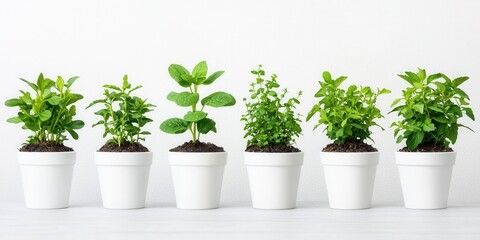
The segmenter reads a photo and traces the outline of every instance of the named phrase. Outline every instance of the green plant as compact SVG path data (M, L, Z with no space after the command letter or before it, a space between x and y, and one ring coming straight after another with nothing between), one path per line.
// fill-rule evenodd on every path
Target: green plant
M448 148L451 142L453 145L457 139L459 127L470 128L461 124L457 123L458 119L464 116L464 112L470 119L475 120L474 114L471 108L468 107L470 98L459 86L470 78L463 76L452 80L442 73L438 73L427 76L425 69L418 69L418 73L408 72L398 75L411 85L403 90L402 97L397 99L392 103L391 107L395 107L390 112L397 112L403 119L392 124L395 128L394 135L399 143L406 139L406 145L409 150L415 150L420 146L426 144L442 145L443 147Z
M18 107L19 111L16 117L9 118L6 122L13 123L23 123L22 128L33 132L34 134L28 137L28 143L31 144L49 142L53 142L56 144L62 144L67 138L63 133L68 132L73 139L78 139L78 135L75 130L81 129L84 125L84 121L72 119L76 114L76 108L74 103L83 98L82 95L71 92L71 86L79 77L73 77L68 79L66 83L62 77L58 76L56 81L44 77L41 72L36 83L30 82L21 78L22 81L29 85L34 92L34 96L28 91L20 90L21 96L17 98L9 99L4 104L9 107Z
M286 100L287 89L283 89L283 91L279 93L276 91L280 86L277 81L277 74L272 74L270 79L264 77L265 73L260 64L257 70L253 70L250 72L256 76L256 80L250 84L251 87L249 91L251 94L249 102L246 98L243 99L247 109L246 113L242 115L241 121L245 122L244 130L246 131L244 138L249 138L246 146L255 146L262 147L276 145L289 146L296 142L294 138L299 136L302 130L299 124L301 122L300 115L294 113L295 106L300 103L298 99L302 94L301 90L297 96Z
M106 143L113 143L119 146L126 143L134 144L145 140L144 135L150 135L151 133L141 129L148 123L153 121L144 115L147 113L153 111L154 105L147 103L147 99L142 99L136 96L131 96L132 92L142 87L140 86L132 87L128 80L128 76L124 75L122 86L109 85L109 84L103 86L105 98L96 100L89 104L88 108L89 108L97 104L103 104L104 108L103 108L94 113L104 118L91 126L103 125L105 129L103 136L104 138L111 134L111 138Z
M307 121L311 119L314 115L318 113L319 117L318 123L315 125L314 129L321 125L325 125L325 130L328 138L334 140L334 144L340 144L346 141L355 140L363 141L368 138L373 141L370 137L372 133L369 127L376 126L383 128L376 123L375 119L383 117L380 110L375 106L379 95L391 93L388 89L379 89L375 92L369 87L365 87L353 85L349 86L347 91L339 87L348 77L342 76L332 80L331 74L326 70L322 75L324 81L319 81L320 89L315 95L320 101L312 107L307 117Z
M189 130L192 136L192 142L199 141L201 134L206 134L211 131L216 133L216 123L212 118L207 118L208 113L204 111L206 106L217 108L231 106L235 105L236 101L234 97L228 93L219 91L211 94L200 100L200 96L197 89L201 85L210 85L224 73L224 71L217 71L207 77L208 67L206 61L202 61L194 67L191 74L187 69L180 65L176 64L171 64L168 69L170 76L182 87L188 89L188 91L178 92L169 92L167 99L174 102L181 107L189 107L191 110L186 113L183 118L171 118L166 120L160 125L160 129L166 133L173 134L180 134ZM201 104L201 109L197 105L199 100Z

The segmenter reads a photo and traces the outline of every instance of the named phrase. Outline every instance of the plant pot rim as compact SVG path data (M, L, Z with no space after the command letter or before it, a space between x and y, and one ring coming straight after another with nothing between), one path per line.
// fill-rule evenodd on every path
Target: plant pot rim
M380 152L379 151L373 152L330 152L320 151L321 155L322 154L328 155L326 154L345 155L375 155L380 154Z
M373 165L375 166L379 164L379 160L380 152L324 152L320 152L320 157L321 163L325 166L368 166Z
M19 165L26 166L53 166L70 165L74 165L76 160L76 151L62 152L24 152L18 151L18 161Z
M249 152L244 152L244 159L245 165L250 166L266 166L277 167L294 166L303 165L304 157L304 152L293 152L281 153Z
M153 157L153 152L104 152L94 151L95 161L96 166L151 166Z
M402 166L433 166L450 165L454 165L456 160L456 152L396 152L396 161L397 165Z
M228 152L172 152L168 152L170 166L200 166L204 167L215 166L225 166L227 162Z

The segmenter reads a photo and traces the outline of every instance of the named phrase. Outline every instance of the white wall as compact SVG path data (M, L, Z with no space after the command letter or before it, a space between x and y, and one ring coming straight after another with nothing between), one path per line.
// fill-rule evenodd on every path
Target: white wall
M313 1L223 1L219 0L191 1L120 1L116 0L52 1L1 1L0 6L0 50L1 102L18 94L17 90L26 87L17 78L35 79L40 71L51 77L77 75L81 77L76 83L76 90L86 96L78 105L79 117L89 125L97 121L92 110L81 110L91 101L100 97L104 83L119 83L124 73L128 73L133 82L144 86L140 93L159 106L151 116L157 121L147 128L155 134L147 139L146 145L155 152L148 196L149 202L174 202L174 195L170 173L166 158L168 149L187 140L188 135L166 135L158 130L159 123L166 118L184 113L165 99L167 92L180 89L168 75L167 68L170 63L179 63L191 68L200 60L207 60L211 70L226 70L224 76L213 85L200 89L206 93L217 90L230 91L239 101L234 107L209 111L211 116L218 121L218 133L203 138L223 146L230 154L224 180L222 201L250 201L247 177L242 157L245 144L240 116L244 109L241 99L248 94L248 85L253 79L249 71L261 62L267 71L277 73L281 84L294 92L305 91L299 111L305 115L315 101L313 94L317 88L322 71L329 70L336 76L341 74L351 77L347 82L391 89L394 93L380 99L379 107L386 113L392 100L400 95L400 89L406 85L395 74L421 67L432 73L441 71L452 77L468 75L472 80L464 84L471 96L474 109L480 117L478 90L480 86L480 29L479 1L456 0L448 1ZM102 129L87 127L80 131L80 141L66 143L78 151L71 197L72 203L99 202L100 196L95 167L93 163L93 152L103 144ZM29 134L16 125L7 124L4 119L15 114L15 110L2 107L0 111L1 154L0 159L0 200L21 202L23 198L15 151ZM477 134L462 130L455 150L459 152L451 189L451 201L480 201L480 161L474 151L480 147ZM299 200L306 201L326 200L325 184L317 153L329 142L321 131L312 132L313 122L303 123L304 132L297 145L306 152L299 192ZM373 136L381 155L374 195L376 201L401 201L401 190L393 153L402 146L394 144L392 129L388 129L384 133L375 128ZM389 115L379 123L386 127L395 120L395 116ZM480 131L479 124L465 119L464 123Z

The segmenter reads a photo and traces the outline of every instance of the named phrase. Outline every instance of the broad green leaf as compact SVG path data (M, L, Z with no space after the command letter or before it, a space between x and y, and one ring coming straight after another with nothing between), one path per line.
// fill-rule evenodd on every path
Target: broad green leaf
M408 149L413 150L417 148L419 144L421 144L424 138L424 133L423 131L414 132L414 133L408 137L406 142Z
M15 98L14 99L10 99L6 101L5 102L5 106L9 107L13 107L22 105L24 102L22 100Z
M346 76L342 76L338 78L333 82L335 82L335 86L338 87L342 84L340 83L343 83L347 78Z
M182 66L177 64L171 64L168 69L170 75L180 86L184 87L188 87L193 83L191 82L186 81L181 77L184 75L190 75L189 71Z
M424 105L420 103L414 105L413 106L412 108L418 112L422 114L423 114L424 110Z
M47 110L44 111L39 114L39 119L44 122L45 121L49 120L50 119L52 114L51 111Z
M212 83L221 76L224 72L225 71L218 71L212 74L207 78L206 79L206 80L202 82L202 84L207 85L208 85Z
M236 102L235 98L231 95L227 93L223 92L216 92L211 94L203 99L202 98L201 104L205 106L217 107L234 106Z
M216 132L216 122L209 118L205 118L197 122L197 127L198 131L202 134L206 134L211 131Z
M62 102L62 98L59 96L54 96L50 98L49 97L48 102L52 105L58 105Z
M114 90L119 91L120 91L121 93L122 89L114 85L109 84L105 84L104 86L103 84L103 88L105 88Z
M425 80L427 76L426 77L426 73L425 69L422 69L418 68L418 72L419 71L417 75L418 76L420 80Z
M454 79L452 83L453 87L457 87L469 79L470 78L466 76L462 76L464 77L461 77Z
M50 88L54 86L55 84L56 83L52 80L48 78L43 78L43 76L41 77L39 77L37 81L37 85L40 91L45 91L45 90Z
M435 74L428 76L427 81L427 83L430 83L437 79L441 78L442 76L442 74L438 73L436 74Z
M84 98L83 97L83 96L79 94L72 94L74 93L70 94L66 97L66 101L65 105L67 106L72 104Z
M79 120L74 120L67 124L67 128L74 129L80 129L84 127L85 123L83 121Z
M207 117L207 113L200 111L196 111L194 112L190 111L184 116L184 120L188 122L196 122L201 120Z
M7 121L9 123L14 123L14 124L23 122L20 118L16 117L10 117L12 118L8 118Z
M385 89L381 89L378 93L380 95L384 94L388 94L392 92L391 91L387 89L383 88Z
M175 103L179 106L185 107L189 107L194 105L198 103L199 99L199 94L197 93L184 92L180 92L173 97L174 96L170 96L170 98L175 98Z
M79 137L77 133L72 129L67 129L67 130L74 140L77 140Z
M471 108L466 108L464 109L467 116L471 119L475 121L475 117L473 112Z
M197 80L202 78L206 78L207 73L208 71L208 67L206 61L201 61L196 65L192 71L192 77Z
M394 100L390 107L392 107L396 105L401 101L404 99L402 98L398 98Z
M327 83L332 82L332 78L331 75L328 71L324 71L322 75L323 78Z
M178 118L172 118L167 120L165 120L162 124L161 122L160 128L163 132L171 134L178 134L183 133L188 130L189 123L182 119Z

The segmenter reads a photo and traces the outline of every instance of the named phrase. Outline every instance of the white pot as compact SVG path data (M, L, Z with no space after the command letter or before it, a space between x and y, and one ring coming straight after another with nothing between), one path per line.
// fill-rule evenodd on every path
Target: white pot
M456 152L441 152L443 153L423 152L419 153L415 152L397 152L396 157L402 188L405 206L406 208L417 209L442 209L447 207L450 183L452 171L456 156Z
M244 156L248 174L253 208L260 209L291 209L296 207L296 200L301 169L303 162L303 152L289 153L267 153L245 152Z
M199 153L189 152L169 152L169 160L171 167L176 199L177 208L184 209L211 209L218 208L220 200L224 170L227 160L227 152L203 152Z
M76 152L19 152L18 157L21 173L26 207L33 209L55 209L68 207L73 171L73 167L75 163Z
M151 167L153 152L95 152L95 162L97 166L101 192L104 208L113 209L135 209L145 207L145 202L148 184L150 168Z
M336 209L363 209L370 208L372 197L377 166L379 162L379 152L346 153L332 152L321 152L320 157L323 165L329 202L330 207Z

